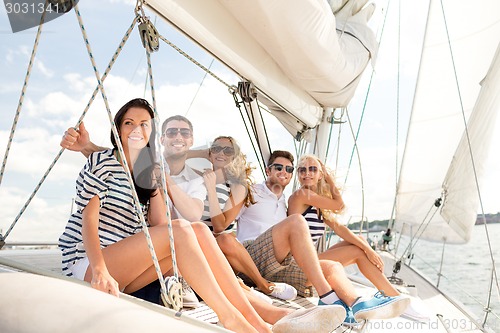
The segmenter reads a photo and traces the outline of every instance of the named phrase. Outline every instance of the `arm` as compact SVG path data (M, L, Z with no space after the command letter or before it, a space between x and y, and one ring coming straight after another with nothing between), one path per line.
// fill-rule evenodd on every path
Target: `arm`
M92 198L84 209L82 215L83 219L82 224L82 235L85 251L89 260L89 265L92 274L91 285L94 288L113 295L118 296L119 294L119 286L117 282L110 274L105 263L100 244L98 230L100 201L97 195Z
M163 190L157 189L154 193L150 200L150 205L148 213L148 221L150 226L155 226L161 224L166 223L166 217L167 209L164 198L163 194Z
M102 151L108 148L98 146L91 142L88 131L86 130L83 122L81 122L79 126L78 130L71 127L65 132L59 146L72 151L81 152L86 158L92 153L98 151Z
M216 190L215 175L214 171L209 171L204 174L205 183L207 188L207 196L208 198L210 215L214 233L218 233L222 232L234 221L243 205L246 194L246 189L242 184L231 185L231 188L229 197L225 204L224 208L221 210Z
M288 215L297 213L301 214L305 210L305 206L313 206L317 208L330 210L335 211L340 210L344 207L344 203L340 195L333 198L329 198L318 194L310 189L299 189L292 194L289 199Z
M383 271L384 263L380 256L372 249L366 241L360 237L356 236L350 229L336 221L332 221L324 219L324 221L327 225L333 229L336 234L347 242L358 247L363 250L368 259L380 270Z
M203 158L208 160L209 158L209 149L201 149L199 150L189 150L187 154L187 159L194 158Z
M168 194L172 201L173 205L178 212L187 220L192 222L199 221L203 213L204 204L202 200L195 198L193 198L183 191L172 179L170 175L166 174L166 178Z

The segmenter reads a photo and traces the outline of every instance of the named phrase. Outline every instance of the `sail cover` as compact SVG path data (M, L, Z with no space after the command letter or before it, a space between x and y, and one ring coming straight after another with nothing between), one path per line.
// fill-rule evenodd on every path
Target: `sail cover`
M277 0L147 0L148 6L234 71L243 79L252 82L262 96L261 100L289 129L312 128L319 124L323 115L323 107L339 107L346 106L354 94L362 73L376 52L377 44L374 35L366 23L373 12L373 5L364 6L368 0L333 1L339 8L331 8L327 0L297 1Z
M396 221L395 228L410 236L423 231L422 239L454 243L468 242L478 212L479 200L462 113L462 104L468 119L468 132L479 184L489 148L491 134L500 105L500 59L495 55L500 39L500 1L494 0L468 1L445 0L431 1L422 57L398 188ZM444 199L436 215L432 214L434 201L440 197ZM427 224L431 215L433 220Z

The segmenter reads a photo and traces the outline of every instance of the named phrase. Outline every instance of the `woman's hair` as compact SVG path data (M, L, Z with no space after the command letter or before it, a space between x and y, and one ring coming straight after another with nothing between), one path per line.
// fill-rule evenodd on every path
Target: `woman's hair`
M142 204L146 204L158 187L157 177L154 177L153 172L157 171L156 149L155 144L156 134L155 123L151 120L151 128L152 130L148 142L145 147L141 149L138 157L133 166L133 176L134 186L138 195L139 200ZM151 117L152 120L154 119L154 113L150 104L145 99L139 98L131 100L121 107L114 117L114 122L117 128L118 133L120 136L120 129L126 112L131 108L141 108L147 111ZM113 133L111 131L111 142L114 148L118 149Z
M325 197L332 198L331 190L330 185L326 182L325 177L327 175L323 175L318 181L316 188L316 193ZM307 160L315 160L319 165L318 173L319 172L323 173L319 159L315 156L311 154L307 154L301 156L298 162L297 167L298 168L304 165ZM334 178L334 172L328 168L325 170ZM335 211L333 213L339 213L343 210ZM328 214L324 214L322 211L324 216ZM323 209L319 210L323 211ZM298 171L297 174L298 176Z
M231 162L223 168L227 179L231 183L238 183L245 186L247 194L244 203L247 207L251 204L255 203L251 189L254 182L251 176L252 168L246 159L246 155L242 153L239 145L233 137L229 136L218 136L213 140L212 145L213 145L219 140L225 139L230 141L233 147L234 151L234 155ZM209 150L209 155L211 154Z

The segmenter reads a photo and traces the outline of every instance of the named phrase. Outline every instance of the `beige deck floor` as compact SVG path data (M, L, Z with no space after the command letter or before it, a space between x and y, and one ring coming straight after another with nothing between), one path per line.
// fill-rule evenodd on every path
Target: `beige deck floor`
M424 332L481 332L474 324L473 320L454 306L454 301L449 299L412 270L404 266L398 276L404 279L411 287L397 286L401 291L408 294L418 296L425 305L431 315L430 322L418 322L402 317L388 320L367 322L362 326L354 329L341 326L335 332ZM28 265L44 272L49 272L56 275L60 274L60 254L58 248L35 248L31 249L24 249L4 250L0 251L0 257L20 263L20 270L25 270L23 265ZM217 323L217 316L208 306L204 305L196 309L184 309L181 314L211 323ZM299 297L295 301L289 302L274 299L273 304L280 307L298 308L314 306L317 302L317 298L303 298ZM352 280L357 291L361 294L372 294L376 291L365 278L358 274L353 274ZM386 268L386 275L391 275L392 261L389 254L382 253L383 258L387 261ZM347 268L348 273L353 270ZM0 273L3 268L0 264Z

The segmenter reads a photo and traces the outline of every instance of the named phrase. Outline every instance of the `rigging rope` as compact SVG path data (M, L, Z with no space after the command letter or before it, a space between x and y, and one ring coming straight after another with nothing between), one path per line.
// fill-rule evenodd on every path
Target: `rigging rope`
M206 78L208 74L208 72L205 72L205 73L190 103L187 110L184 115L186 118L187 116L187 115L191 109L192 105L193 105L196 98ZM212 60L208 68L209 69L211 68L213 64L215 59L213 57Z
M3 239L6 239L25 211L38 191L45 180L61 156L65 149L61 148L52 162L33 191L28 199L25 203L16 217L7 231ZM105 71L101 79L103 83L108 75L117 58L121 52L131 33L139 17L134 17L134 18L130 26L127 30ZM76 129L82 121L88 111L96 96L99 91L99 86L97 86L94 91L87 105L76 124L75 127Z
M170 41L160 34L159 37L160 39L183 56L208 74L227 87L229 92L233 95L233 98L238 109L248 135L250 137L250 132L243 113L241 109L241 103L245 103L243 101L239 101L235 95L238 90L234 85L231 85L218 76L213 72L210 69L214 61L213 59L208 68L204 66L193 58L179 47ZM254 140L250 140L253 149L255 154L260 161L259 166L263 175L265 176L265 172L264 167L266 162L261 154L259 154L253 141ZM205 79L206 75L205 75L200 86L201 88L201 85ZM267 132L265 135L267 140L268 140ZM187 113L191 107L191 104L188 109ZM257 139L257 144L261 145L260 144ZM254 132L255 137L257 137L256 133ZM192 104L194 100L194 97L191 103ZM245 110L248 112L245 105ZM259 112L261 112L260 107L259 108ZM265 127L264 129L265 133L266 131ZM269 146L269 140L268 143Z
M18 106L13 121L9 137L0 172L0 185L1 185L12 142L19 118L22 107L32 68L38 47L41 34L45 18L46 11L44 10L41 16L40 24L39 24L36 37L34 43L28 67L20 97L19 98ZM47 6L47 1L44 5Z
M425 217L424 217L417 230L412 236L410 239L409 243L405 250L403 252L399 260L402 260L406 254L407 252L409 256L412 252L412 250L420 239L423 234L435 215L438 211L441 204L441 198L440 198L435 201L435 202L429 209ZM431 212L433 208L434 207L435 207L434 211L426 223L427 218ZM399 240L396 248L395 253L397 252L397 248L399 245ZM412 244L413 240L416 242Z
M396 200L398 191L399 169L399 127L400 105L400 80L401 58L401 4L402 3L398 2L399 15L398 16L398 57L397 66L398 70L397 81L397 86L396 93L397 91L396 102L396 115L395 152L395 189L393 205L389 222L388 229L393 227L395 211L396 211Z
M246 121L245 120L243 112L240 105L242 103L238 99L237 87L233 86L229 88L229 92L232 94L235 104L239 111L245 127L247 134L247 135L250 139L250 142L254 151L254 152L258 159L259 159L259 154L258 156L254 141L250 138L252 137ZM259 163L259 165L263 174L264 175L266 174L265 173L262 167L262 163Z
M495 259L494 256L485 216L484 208L482 198L478 180L476 165L472 148L464 107L456 69L456 64L450 38L448 27L443 1L440 1L444 24L453 68L453 72L455 76L455 82L457 86L458 99L460 103L465 134L467 141L472 167L473 173L481 211L481 215L485 230L490 258L492 263L492 279L495 279L497 290L500 294L500 287L496 269ZM487 320L488 312L485 312L485 315L483 323L483 328L485 325ZM492 291L491 289L488 294L488 306L490 302Z
M357 136L359 133L359 128L361 127L358 127L358 132L355 136L353 129L351 120L349 114L348 110L346 110L346 114L349 126L349 128L353 137L354 143L354 147L352 148L356 150L356 155L358 158L359 170L360 174L361 188L362 196L361 194L362 204L361 225L360 231L361 233L362 229L363 222L365 218L365 201L364 180L360 155L358 148L357 141ZM346 176L346 182L347 180L347 174ZM364 109L363 112L364 114Z
M177 264L173 230L170 209L171 206L169 200L169 196L167 192L167 185L165 176L166 172L165 161L162 154L160 154L159 162L160 160L161 179L163 194L165 199L166 209L167 226L168 230L172 263L172 267L176 283L173 286L173 290L167 291L163 279L160 279L161 283L161 294L164 304L171 306L174 310L179 311L182 307L182 296L180 292L182 288L179 283L179 276ZM153 104L154 118L156 129L156 147L161 147L160 142L160 137L161 135L159 130L161 127L159 120L159 115L157 111L156 98L155 94L153 74L150 53L147 47L146 52L150 85L152 100ZM163 276L160 269L159 275Z
M93 67L95 76L103 99L111 126L112 132L116 142L119 153L122 159L124 169L130 185L131 185L132 193L135 204L136 212L141 223L143 231L146 237L148 247L150 251L158 278L160 282L161 294L166 299L168 298L162 271L157 258L149 231L146 223L138 196L133 185L134 184L130 169L127 162L116 126L114 123L113 118L99 72L97 68L83 22L81 15L76 4L74 4L74 8L90 60Z
M219 77L208 68L204 66L186 53L181 49L173 43L160 34L159 37L161 40L174 49L180 54L184 56L187 59L210 75L218 81L225 85L227 88L231 88L231 85L227 83L222 79Z

